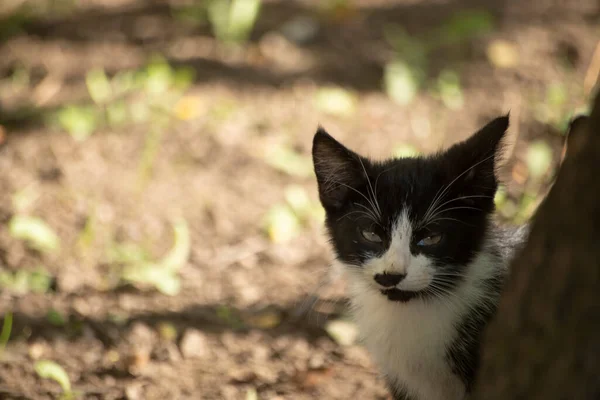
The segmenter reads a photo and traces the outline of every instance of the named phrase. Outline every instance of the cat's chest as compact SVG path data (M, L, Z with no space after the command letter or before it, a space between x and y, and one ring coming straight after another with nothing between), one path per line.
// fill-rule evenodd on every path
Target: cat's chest
M441 305L437 307L422 303L408 304L391 302L384 297L374 293L363 293L353 299L356 305L354 315L365 344L376 362L390 383L402 387L415 398L421 400L456 400L465 398L465 387L461 380L453 373L446 356L447 349L457 335L456 326L457 311Z

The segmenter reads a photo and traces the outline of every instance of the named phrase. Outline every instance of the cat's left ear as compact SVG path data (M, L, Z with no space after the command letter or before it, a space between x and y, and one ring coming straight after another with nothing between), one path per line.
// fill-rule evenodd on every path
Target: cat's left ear
M506 147L506 134L509 123L509 114L491 121L468 139L451 147L445 155L453 178L460 182L463 189L468 188L488 196L494 196L498 186L497 167L503 160L503 152Z
M368 160L363 160L361 156L347 148L336 140L321 127L319 127L314 137L313 142L312 154L315 172L317 179L320 199L322 204L326 210L334 210L342 208L347 200L349 195L352 190L357 190L364 180L366 170L363 168L368 164Z

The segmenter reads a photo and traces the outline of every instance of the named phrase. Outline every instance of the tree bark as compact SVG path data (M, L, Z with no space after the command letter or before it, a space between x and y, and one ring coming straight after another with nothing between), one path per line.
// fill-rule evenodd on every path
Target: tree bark
M511 274L501 301L497 316L488 328L484 344L482 366L474 398L484 400L536 400L571 399L575 400L600 399L600 93L595 100L591 116L577 121L569 135L567 153L554 185L534 217L528 242L512 263Z

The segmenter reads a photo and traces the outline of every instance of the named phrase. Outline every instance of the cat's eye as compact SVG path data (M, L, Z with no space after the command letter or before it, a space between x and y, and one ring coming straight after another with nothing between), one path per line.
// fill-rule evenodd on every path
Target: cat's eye
M418 246L427 247L425 246L430 246L438 244L441 240L443 235L439 234L434 234L421 239L417 244Z
M382 241L381 237L372 231L370 230L362 230L361 233L364 239L370 242L377 243L381 243Z

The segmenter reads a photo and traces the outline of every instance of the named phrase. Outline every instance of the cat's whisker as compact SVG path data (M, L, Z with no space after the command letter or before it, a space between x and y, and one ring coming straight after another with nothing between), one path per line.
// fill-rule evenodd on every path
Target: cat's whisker
M435 218L427 222L427 224L422 226L424 228L431 224L432 224L438 221L448 220L456 222L469 226L473 227L475 225L469 224L467 222L459 220L459 219L444 217L445 218L440 217L439 218Z
M357 210L353 210L355 211L351 211L338 218L337 221L339 221L349 216L354 214L358 214L365 215L367 218L372 220L377 223L377 221L374 216L370 213L365 211Z
M361 207L366 210L366 211L377 224L380 225L379 221L379 217L370 209L364 205L359 203L354 203L355 206Z
M398 167L396 166L398 165L393 165L393 166L382 171L377 175L375 183L375 193L377 193L378 181L381 176L385 173L390 171Z
M439 211L435 214L430 217L430 220L437 218L437 216L450 211L464 209L480 211L480 212L484 210L481 209L476 207L464 206L460 206L458 207L452 207L443 209Z
M459 179L464 175L469 172L474 168L491 159L497 155L494 153L492 155L488 156L468 168L456 177L447 185L446 185L444 190L439 194L439 189L434 198L434 199L430 205L423 218L424 221L426 221L430 214L430 210L432 205L440 201L452 185Z
M361 158L360 157L358 158L366 178L368 184L368 188L370 188L371 194L372 199L376 207L375 207L379 217L381 217L381 210L372 185L370 179L363 162Z
M340 185L341 186L345 187L353 191L361 196L368 202L371 207L375 210L375 206L370 199L361 192L355 188L351 186L341 182L332 180L331 183ZM379 216L380 218L380 214L375 213Z
M430 213L434 214L440 209L444 206L450 203L457 201L469 199L474 198L493 198L492 196L482 195L471 195L467 196L462 196L449 200L438 206Z

